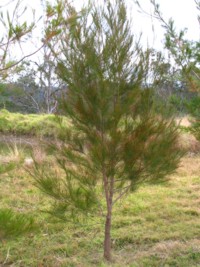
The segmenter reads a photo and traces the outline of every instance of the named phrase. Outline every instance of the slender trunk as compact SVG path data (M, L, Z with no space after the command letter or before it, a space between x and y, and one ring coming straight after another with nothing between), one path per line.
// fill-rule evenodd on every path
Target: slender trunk
M111 261L111 226L112 210L113 198L114 182L114 178L112 177L109 184L108 179L106 176L105 183L106 203L107 203L107 212L105 226L104 246L104 257L107 261Z
M102 169L103 179L104 188L106 201L107 208L107 212L105 225L104 244L104 259L110 262L111 260L111 227L112 209L113 200L114 188L114 177L110 177L110 180L106 173L105 162L103 161ZM102 124L102 145L105 146L104 133L104 124Z
M111 261L111 218L112 210L112 206L109 206L107 212L105 227L105 231L104 244L104 257L107 261Z

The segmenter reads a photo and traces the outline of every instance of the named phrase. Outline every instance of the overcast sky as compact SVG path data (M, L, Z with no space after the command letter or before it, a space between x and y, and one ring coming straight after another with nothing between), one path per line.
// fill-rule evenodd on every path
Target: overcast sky
M161 10L166 21L171 17L175 20L175 24L178 29L188 28L187 37L191 40L200 40L200 30L199 25L197 19L197 11L194 0L157 0L157 2L160 6L160 10ZM133 0L126 0L128 7L129 12L132 19L134 28L134 31L138 36L141 31L143 35L142 41L144 45L148 42L149 46L152 46L157 49L162 49L163 35L163 30L159 23L154 19L144 14L139 13L136 5L133 5ZM24 0L23 2L25 6L34 8L36 12L36 16L40 16L42 12L41 0ZM152 6L149 4L150 0L139 0L140 3L144 10L151 14L153 10ZM73 0L77 8L79 8L88 0ZM10 1L11 0L0 0L0 6ZM31 17L31 13L27 13L27 21ZM8 9L12 10L11 5ZM27 46L26 51L30 50ZM18 0L14 0L15 4ZM53 2L53 0L49 0L49 2ZM154 27L154 35L152 30ZM0 36L2 31L0 28ZM97 0L100 1L104 0ZM0 9L3 10L3 8ZM39 28L38 31L39 34Z

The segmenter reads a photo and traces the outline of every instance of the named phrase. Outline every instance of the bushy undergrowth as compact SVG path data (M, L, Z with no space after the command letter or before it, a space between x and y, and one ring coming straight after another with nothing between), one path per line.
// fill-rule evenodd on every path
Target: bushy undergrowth
M29 114L11 113L4 109L0 111L0 132L5 133L12 133L18 135L44 136L56 136L59 130L59 124L58 119L55 115L51 114L52 115L46 114L37 115L35 114ZM67 127L68 123L69 124L66 118L61 118L66 121L63 127Z

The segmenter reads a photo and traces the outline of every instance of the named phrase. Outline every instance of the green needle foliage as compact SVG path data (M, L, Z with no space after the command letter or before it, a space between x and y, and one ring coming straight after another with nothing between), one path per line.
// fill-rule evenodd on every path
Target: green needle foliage
M37 228L32 217L28 216L24 214L20 214L16 213L9 209L1 209L0 212L0 241L5 239L8 238L15 237L31 231Z
M12 170L16 167L16 163L12 162L4 164L0 164L0 174L2 174Z
M182 153L177 147L178 133L176 125L172 119L165 119L162 115L154 113L153 89L144 88L143 83L148 77L148 60L140 47L138 40L135 40L132 31L132 26L127 16L127 10L123 0L108 1L103 5L92 5L82 13L76 23L68 24L69 28L66 32L66 38L62 40L62 47L63 55L58 64L58 73L68 86L68 91L61 104L62 110L71 120L71 130L67 130L61 127L60 142L56 145L51 145L59 167L46 166L42 168L36 163L34 175L39 188L55 200L55 212L65 211L68 218L75 215L80 219L80 214L96 216L100 214L105 217L104 259L111 261L111 224L113 208L118 200L144 183L161 182L167 175L172 173L178 166ZM67 11L71 17L78 17L75 9L70 6Z
M191 122L192 122L192 124L190 128L190 130L195 137L200 141L200 96L198 96L196 97L190 101L186 103L186 106L188 110L192 116L193 118Z

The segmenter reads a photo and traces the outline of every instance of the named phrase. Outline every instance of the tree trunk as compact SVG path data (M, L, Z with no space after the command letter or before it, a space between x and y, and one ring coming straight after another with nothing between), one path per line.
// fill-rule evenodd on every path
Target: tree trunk
M106 218L105 229L104 246L104 257L107 261L111 261L111 214L112 206L109 205Z
M105 175L105 171L103 168L103 175L104 187L106 199L107 208L107 212L105 226L104 246L104 259L110 262L111 260L111 225L112 209L114 184L114 177L111 178L109 182L109 180L107 176Z

